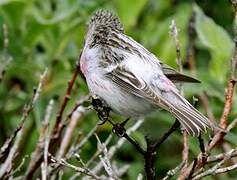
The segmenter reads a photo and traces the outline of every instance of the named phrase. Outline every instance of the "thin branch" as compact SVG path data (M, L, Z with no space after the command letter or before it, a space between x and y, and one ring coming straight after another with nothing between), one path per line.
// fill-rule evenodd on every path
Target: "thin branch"
M14 131L10 137L5 141L3 146L1 147L0 152L0 162L3 161L4 161L8 154L13 143L16 136L21 129L22 129L24 122L21 122L18 126Z
M217 174L217 170L229 159L231 158L231 154L233 153L233 150L229 152L225 155L224 159L211 168L204 172L198 175L197 175L191 179L196 180L202 178L209 175L215 175ZM235 168L237 168L236 166Z
M186 163L185 161L182 161L180 164L173 169L169 170L166 174L166 176L161 180L167 180L174 176L183 168Z
M224 129L227 127L228 119L228 117L231 111L232 107L234 92L235 87L236 83L237 56L237 11L235 1L233 0L232 3L233 8L234 6L235 14L235 37L234 41L235 45L232 59L231 60L231 70L230 77L228 82L227 89L225 97L225 103L222 115L220 121L219 125ZM218 144L224 137L226 133L222 132L218 132L213 138L213 139L209 145L208 149L210 150Z
M95 132L95 136L97 140L98 144L98 149L101 149L102 153L103 151L104 157L101 155L99 155L100 160L102 163L105 170L111 179L118 179L118 176L117 178L116 174L113 169L109 159L110 159L109 156L108 151L104 143L101 143L101 142L97 134Z
M185 169L188 165L189 151L188 136L187 132L185 131L183 131L183 146L182 157L182 161L186 163L185 164L182 169L182 171L185 170Z
M116 152L126 141L126 139L124 138L120 138L122 139L119 139L117 143L115 145L111 146L109 150L108 151L108 155L110 160ZM137 130L141 125L144 121L144 119L140 119L136 121L136 123L127 130L126 133L129 135L133 132ZM92 172L96 174L98 174L101 170L103 166L101 162L100 162L93 168Z
M234 128L237 126L237 118L235 118L227 127L226 129L228 133L229 132Z
M64 127L62 121L63 114L67 104L70 98L71 92L77 76L80 74L80 68L79 61L78 61L75 69L71 79L68 83L68 86L66 92L64 96L63 101L59 110L56 117L56 121L54 126L53 129L53 133L52 133L49 145L49 152L54 152L55 150L55 146L58 142L60 140L60 136ZM36 170L40 165L43 160L43 153L41 153L40 157L35 164L34 168L30 169L30 171L28 171L26 175L26 179L30 179L33 175Z
M65 166L74 170L77 172L79 172L86 175L91 177L97 180L100 180L101 178L97 176L97 175L93 173L88 169L83 168L75 166L69 163L64 159L58 159L52 156L51 157L51 161L54 163L59 164L63 166Z
M97 157L101 154L102 150L97 148L97 149L93 156L87 161L86 166L87 167L93 162L94 162ZM112 139L112 134L110 134L104 143L106 147L111 141Z
M54 132L53 134L57 137L56 135L60 135L59 134L61 131L61 122L63 114L68 102L70 99L72 89L74 84L77 77L80 72L80 67L79 62L78 60L76 67L76 68L73 74L71 79L68 83L68 85L65 96L64 95L63 103L61 105L59 112L57 113L56 120L54 128ZM80 60L80 57L79 58Z
M130 165L126 164L119 168L117 166L117 161L113 161L112 164L113 169L115 173L117 176L117 177L121 177L127 172L130 167Z
M88 142L89 138L91 138L96 131L98 129L99 125L97 125L93 127L90 131L81 141L77 146L73 147L73 149L69 151L69 153L65 156L68 158L69 158L75 154L77 152Z
M179 72L182 73L183 73L183 69L181 55L180 48L179 33L176 24L174 20L172 20L170 27L170 31L171 35L173 38L175 42L176 52L176 62L179 68ZM183 146L182 159L186 164L183 166L182 170L183 172L188 165L189 150L188 139L188 135L186 131L184 129L183 134ZM183 94L182 85L181 83L180 92L182 94Z
M64 136L60 145L60 146L57 158L61 158L64 157L65 153L66 153L72 139L73 133L74 130L85 112L86 109L84 107L80 106L72 113L71 118L69 125L68 125Z
M164 133L161 139L156 142L153 146L154 151L155 150L159 149L159 148L168 137L175 131L179 128L180 128L180 124L178 120L176 119L174 124L172 125L168 131Z
M89 137L90 139L92 135L93 137L93 135L98 128L99 126L97 125L95 126L94 126L86 136L82 139L80 143L75 146L72 146L69 151L66 155L64 159L67 160L68 160L73 157L74 157L75 154L80 151L83 146L89 141ZM59 163L57 166L53 168L53 169L50 173L50 175L54 174L54 173L59 171L60 167L61 169L62 167Z
M42 123L42 126L40 132L39 138L37 144L33 153L32 153L30 162L28 168L27 172L31 171L32 168L33 170L36 165L37 167L37 162L41 157L42 154L44 154L44 164L42 168L42 172L44 173L43 178L45 178L45 176L47 173L47 166L48 162L47 161L48 157L49 135L49 120L51 116L53 108L54 102L53 100L50 100L47 106L44 119ZM48 152L45 152L46 151Z
M181 72L182 74L183 70L181 55L180 44L178 36L179 36L179 33L174 19L173 21L172 19L171 24L169 28L170 28L170 33L173 38L175 42L176 52L176 62L178 66L179 70L180 74Z
M12 168L12 163L14 160L16 156L20 142L21 142L25 121L29 115L29 113L33 110L34 106L38 99L47 74L47 68L41 76L40 75L40 80L37 88L34 92L33 98L29 104L25 106L21 120L21 122L19 123L23 124L23 127L17 132L16 139L9 153L7 158L3 164L0 169L0 180L6 174L10 172Z
M48 152L50 136L49 133L49 121L52 113L54 102L54 100L50 100L48 105L46 109L46 112L45 117L43 123L43 127L41 128L45 129L44 132L45 132L44 143L44 161L41 166L42 180L47 180L48 168Z
M235 157L237 156L237 148L236 148L234 149L233 149L225 153L217 154L219 155L210 156L208 157L206 163L211 163L225 159L223 158L226 157L227 154L232 154L230 156L232 157L230 158Z
M222 128L226 129L226 128L228 124L228 117L230 113L232 107L234 91L236 83L237 56L237 5L236 7L237 2L235 0L231 0L233 8L234 6L235 14L235 30L234 28L235 34L235 39L234 41L235 43L233 55L231 61L231 71L229 80L227 85L227 89L225 97L225 102L222 115L220 119L220 123L219 124ZM224 132L220 131L215 134L212 140L209 144L206 150L207 153L211 151L215 146L221 142L226 134L226 132ZM205 165L202 162L202 156L200 153L197 158L198 159L196 168L199 169ZM185 173L187 177L190 172L191 166L189 166L189 167ZM230 128L232 126L231 124Z

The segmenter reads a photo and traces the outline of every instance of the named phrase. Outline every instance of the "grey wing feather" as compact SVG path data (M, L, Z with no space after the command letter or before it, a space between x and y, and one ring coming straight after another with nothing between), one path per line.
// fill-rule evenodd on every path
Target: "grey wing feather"
M175 83L178 82L196 83L200 83L200 81L194 78L181 73L180 73L171 67L166 64L162 63L160 63L164 74L165 74L165 76L173 82Z
M162 108L167 110L171 113L177 118L188 133L193 135L196 136L200 135L201 131L206 131L207 128L212 128L212 123L203 115L194 108L190 103L177 93L172 91L172 95L176 96L177 98L181 100L181 103L175 104L166 99L157 93L147 85L145 81L141 79L138 79L135 75L130 72L125 70L126 69L121 69L124 67L118 67L111 72L106 74L106 77L110 79L117 85L124 90L137 96L145 99L151 103L156 105Z

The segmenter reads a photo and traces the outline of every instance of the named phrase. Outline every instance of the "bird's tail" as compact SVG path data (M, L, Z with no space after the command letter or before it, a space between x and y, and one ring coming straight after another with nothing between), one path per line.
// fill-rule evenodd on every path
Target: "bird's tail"
M207 118L205 116L195 109L184 105L178 105L171 113L178 119L181 124L189 134L195 136L199 136L201 132L205 132L208 128L212 128L213 129L216 125Z

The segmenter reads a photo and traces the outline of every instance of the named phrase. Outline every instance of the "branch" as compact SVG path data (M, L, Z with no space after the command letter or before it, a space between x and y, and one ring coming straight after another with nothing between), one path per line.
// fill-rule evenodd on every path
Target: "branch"
M63 103L61 105L59 112L57 113L56 120L54 128L54 130L53 134L55 135L55 139L54 142L57 138L58 140L59 133L60 135L62 125L61 123L63 114L68 102L70 99L72 89L74 84L77 77L80 72L80 67L79 60L76 65L76 69L75 69L71 79L68 83L68 87L67 88L66 93L63 99ZM80 55L81 57L81 54ZM79 58L80 60L80 57Z
M71 92L77 76L80 74L80 68L79 61L78 61L75 69L71 79L68 83L68 86L66 92L64 96L62 105L61 105L60 109L57 114L55 124L53 128L53 133L52 133L49 145L49 152L53 152L55 150L55 146L58 142L60 140L60 136L64 127L62 121L63 114L67 104L70 98ZM40 165L43 160L43 153L41 153L40 158L35 162L35 166L29 171L27 173L25 178L28 179L30 179L33 175L36 170Z
M220 121L219 125L224 129L227 127L228 119L228 117L230 113L232 107L234 91L236 83L236 79L237 61L237 14L236 1L234 0L232 0L232 6L234 7L235 13L235 37L234 41L235 45L232 59L231 60L231 70L230 77L228 82L227 89L225 97L225 103L222 115ZM209 145L208 149L210 150L214 147L221 141L222 141L226 133L222 132L218 132L213 138L213 139Z
M45 135L42 136L44 136L42 140L44 140L44 161L41 166L42 180L47 180L48 168L48 152L50 136L49 129L49 121L52 113L54 102L54 100L50 100L48 105L46 109L46 112L45 117L43 123L42 131L41 132L43 131Z
M121 138L114 146L110 147L110 150L109 148L108 153L109 159L111 159L115 153L126 141L126 139L125 138ZM141 125L144 121L144 119L140 119L138 120L137 120L135 124L129 128L126 132L128 136L133 132L137 130ZM93 168L92 172L95 172L93 173L98 174L98 172L100 172L103 166L101 162L100 162Z
M186 163L185 161L182 161L178 166L173 169L169 170L166 174L166 176L161 180L167 180L174 176L176 174L183 168Z
M99 155L100 160L102 163L105 170L111 179L118 179L118 176L117 178L116 174L113 169L109 159L110 159L109 156L108 151L104 143L101 143L101 142L98 136L97 135L96 133L95 135L98 143L97 147L98 145L98 149L101 149L102 153L103 151L104 157L101 156L103 155Z
M22 124L20 129L17 133L16 131L16 139L12 147L11 148L7 158L3 164L0 169L0 179L2 178L12 170L12 163L14 160L16 156L18 149L19 145L21 141L24 128L25 122L31 111L33 110L34 106L38 99L47 74L47 68L41 76L40 75L40 80L37 88L34 92L34 94L30 103L24 107L23 113L20 124Z
M211 156L208 157L206 163L211 163L222 160L226 157L227 154L230 154L231 158L234 157L236 157L237 155L237 148L230 150L229 152L223 153L217 155ZM233 153L230 153L231 152Z
M173 38L175 42L176 52L176 60L177 58L176 62L179 68L179 72L182 73L183 73L183 69L181 55L180 48L180 44L178 36L179 36L178 31L176 24L174 20L172 20L170 27L170 31L171 35ZM186 163L183 167L182 170L183 172L188 165L189 150L188 139L188 135L186 131L184 129L183 134L183 145L182 160ZM182 84L180 86L180 92L183 96Z
M73 111L69 114L69 118L70 120L69 125L68 125L64 136L60 145L59 151L57 157L57 158L61 158L64 157L65 153L66 153L72 139L73 133L74 130L79 122L82 118L86 110L83 106L80 105L84 102L84 101L88 99L87 95L86 97L81 98L78 103L77 103L75 108L73 108Z
M231 155L234 151L233 150L229 152L225 154L225 155L224 159L211 168L204 172L200 174L195 176L194 178L193 176L193 180L196 180L209 175L215 175L217 174L219 169L227 160L231 158ZM233 168L237 168L237 165L237 164L235 164L236 167ZM234 167L229 168L231 169ZM226 169L225 167L226 171L228 168Z
M95 127L91 129L89 133L87 133L87 135L82 139L80 143L75 146L72 146L69 151L66 155L64 159L67 160L68 160L74 156L78 151L80 151L83 146L88 142L89 138L92 138L90 137L94 134L98 127L98 125L95 125L97 126L93 126ZM59 171L60 167L61 168L63 167L59 164L50 172L50 176L51 175Z
M65 166L74 170L77 172L79 172L91 177L95 179L96 180L100 180L101 178L97 176L97 175L93 173L88 169L83 168L75 166L69 163L64 159L58 159L52 156L51 157L51 161L54 163L59 164L63 166Z
M223 110L222 116L221 116L219 125L224 129L226 129L226 127L230 130L232 127L233 126L235 126L235 122L230 126L228 127L227 127L228 123L228 117L230 113L232 106L233 100L234 90L236 83L236 78L237 58L237 23L235 23L235 41L234 39L235 45L233 55L231 61L231 71L229 80L227 85L227 89L225 97L225 104ZM220 131L215 134L212 140L209 144L206 150L206 153L210 152L217 144L221 143L223 139L226 134L226 132ZM197 158L197 162L196 169L199 169L205 165L202 160L202 156L200 153ZM232 0L232 6L234 7L235 13L235 21L237 21L237 8L236 4L237 4L236 0ZM191 165L190 165L185 173L185 176L188 177L192 168Z
M175 20L173 20L172 19L171 24L169 28L170 28L170 33L173 38L175 42L176 52L176 62L178 66L180 74L181 73L183 73L182 59L181 58L180 44L178 36L179 36L177 27L176 26Z

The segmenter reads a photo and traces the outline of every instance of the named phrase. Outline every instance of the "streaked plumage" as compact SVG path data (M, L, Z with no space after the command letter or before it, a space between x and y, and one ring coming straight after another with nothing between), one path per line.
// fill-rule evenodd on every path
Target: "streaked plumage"
M88 31L86 36L85 43L80 62L81 69L86 78L88 86L92 95L97 95L102 98L113 111L125 116L136 116L145 115L155 110L160 107L168 111L177 118L190 135L199 135L201 131L205 131L206 129L214 126L212 122L208 120L205 116L198 111L184 98L180 95L176 87L173 82L198 82L197 80L179 73L167 65L162 63L151 53L141 45L131 38L125 35L122 25L118 17L107 11L101 10L95 13L89 22Z

